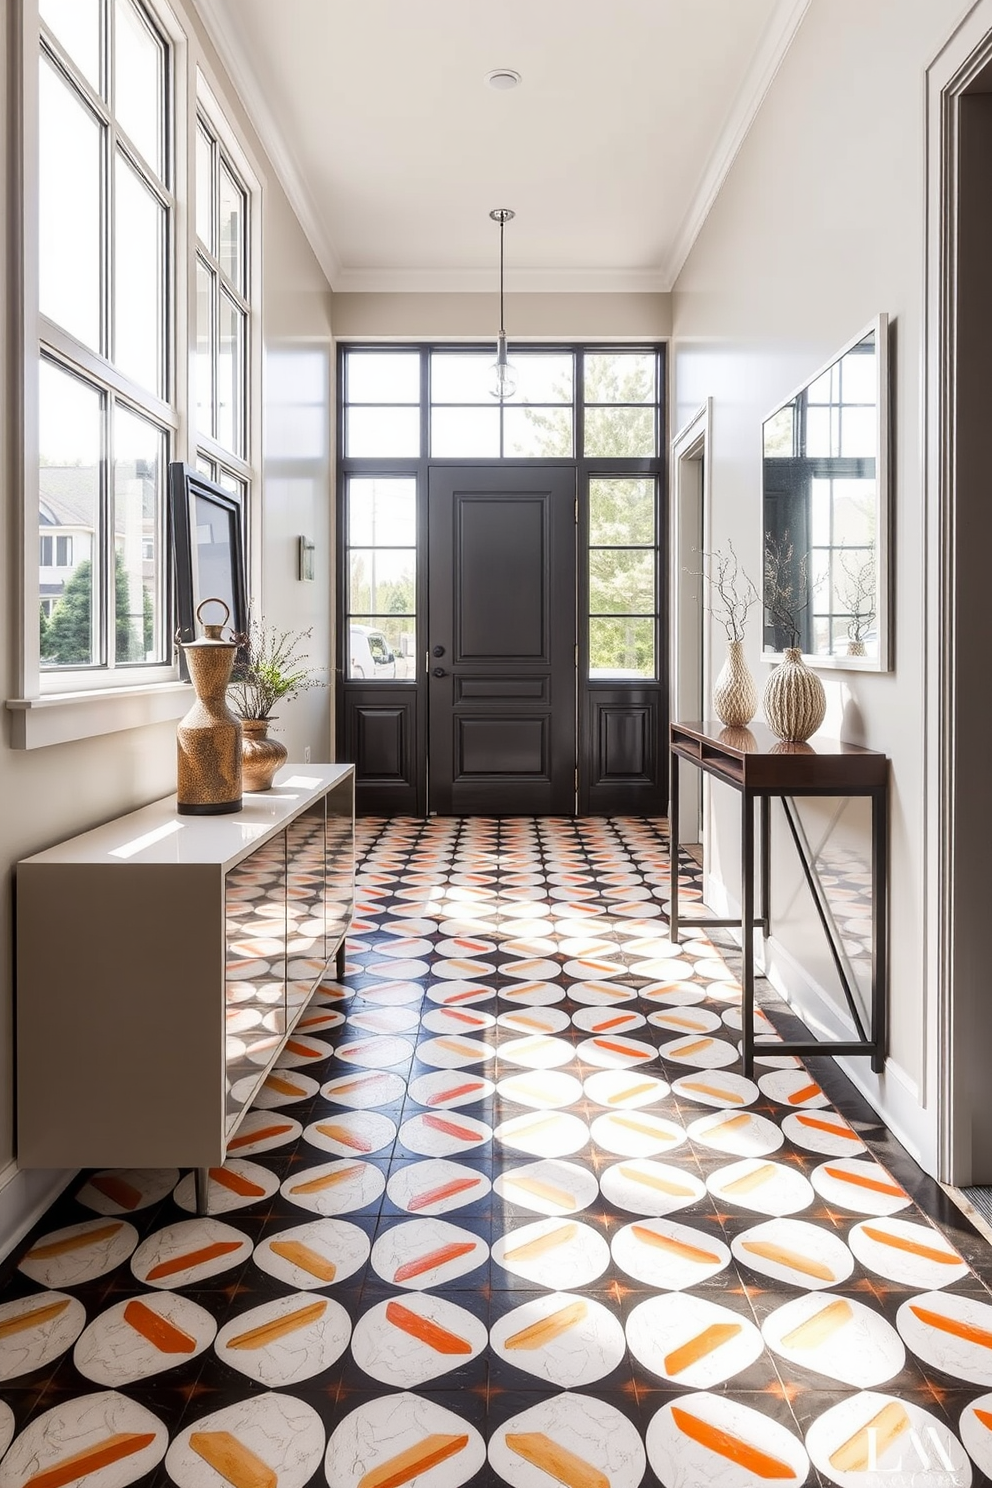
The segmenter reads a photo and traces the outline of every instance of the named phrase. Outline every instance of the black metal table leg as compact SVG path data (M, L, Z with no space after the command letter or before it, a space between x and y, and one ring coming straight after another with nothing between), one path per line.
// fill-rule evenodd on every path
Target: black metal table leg
M335 976L337 981L343 981L345 975L346 955L346 946L345 941L343 938L335 954Z
M741 845L741 934L742 956L742 1049L743 1072L746 1078L752 1078L754 1057L754 1032L753 1021L754 999L754 803L752 794L745 788L741 793L742 801Z
M759 799L760 825L760 912L758 916L764 936L768 936L770 932L770 799L768 795L762 795Z
M870 1064L874 1073L882 1073L884 1069L887 1037L887 907L888 795L887 788L872 791L872 927L871 994L872 1001L871 1038L873 1046Z
M671 756L671 772L669 812L670 846L670 883L669 938L674 943L679 945L679 922L678 899L679 871L679 756L672 751Z

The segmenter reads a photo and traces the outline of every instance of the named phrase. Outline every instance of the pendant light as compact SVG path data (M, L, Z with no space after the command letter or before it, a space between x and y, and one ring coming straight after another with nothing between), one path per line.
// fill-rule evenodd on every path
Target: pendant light
M504 224L516 215L511 209L501 208L490 211L490 217L500 225L500 268L499 277L500 311L496 361L490 369L490 391L493 397L501 401L512 396L516 388L516 370L508 359L506 334L504 324Z

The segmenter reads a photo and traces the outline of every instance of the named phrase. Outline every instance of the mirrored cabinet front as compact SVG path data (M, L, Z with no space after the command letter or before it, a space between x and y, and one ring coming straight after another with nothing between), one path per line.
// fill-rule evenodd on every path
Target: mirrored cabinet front
M887 671L890 651L889 619L887 317L883 314L763 422L763 653L779 655L788 647L798 647L813 665Z

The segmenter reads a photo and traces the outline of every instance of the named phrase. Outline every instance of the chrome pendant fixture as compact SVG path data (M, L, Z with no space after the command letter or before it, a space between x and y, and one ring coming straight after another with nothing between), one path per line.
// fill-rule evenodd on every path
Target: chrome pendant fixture
M493 397L502 401L512 396L516 389L516 369L508 360L506 335L504 323L504 225L516 215L511 209L501 208L490 211L490 217L500 225L500 267L499 274L500 322L498 335L496 360L490 370L490 391Z

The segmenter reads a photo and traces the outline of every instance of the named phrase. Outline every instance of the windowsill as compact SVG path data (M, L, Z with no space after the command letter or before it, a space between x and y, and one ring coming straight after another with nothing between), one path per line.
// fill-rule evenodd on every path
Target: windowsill
M178 719L188 710L192 696L189 684L171 680L154 684L58 693L24 699L7 699L6 706L11 713L11 746L16 749L34 749Z

